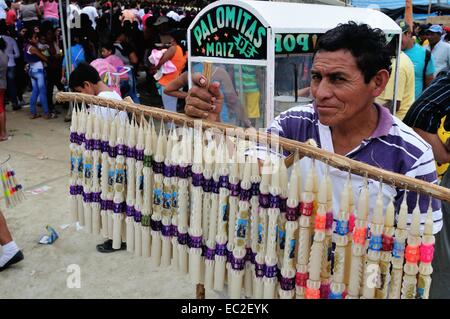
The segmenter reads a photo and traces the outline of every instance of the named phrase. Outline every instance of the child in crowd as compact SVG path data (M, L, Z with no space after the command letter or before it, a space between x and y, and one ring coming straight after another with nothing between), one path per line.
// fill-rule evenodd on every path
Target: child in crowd
M69 81L69 86L73 91L96 96L101 97L118 100L122 100L119 94L106 85L105 83L101 81L99 74L95 68L85 62L79 64L71 74ZM99 106L91 106L95 113L100 114L104 118L113 118L117 115L117 110ZM128 120L127 112L119 111L119 117L123 120Z

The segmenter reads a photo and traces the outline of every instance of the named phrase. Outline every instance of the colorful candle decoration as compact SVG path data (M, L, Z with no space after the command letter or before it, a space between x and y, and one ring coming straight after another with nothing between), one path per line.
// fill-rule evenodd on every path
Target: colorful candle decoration
M167 267L171 264L172 246L172 237L171 233L172 229L172 176L174 175L173 168L172 154L174 142L177 142L173 136L173 125L171 125L167 140L165 157L164 161L163 178L162 209L162 226L161 233L162 247L161 266Z
M253 149L259 133L249 134L240 130L233 138L216 135L213 131L198 127L188 130L189 119L178 134L173 122L167 135L162 121L158 136L151 116L147 124L142 114L139 125L134 113L130 123L116 116L110 120L88 110L83 102L81 108L75 107L70 128L70 215L88 231L112 239L114 249L119 249L125 240L129 251L138 256L151 257L153 265L172 266L183 274L189 273L193 284L205 284L206 288L223 291L227 279L230 297L279 298L335 299L378 298L425 299L429 297L434 249L433 216L431 201L426 215L424 233L420 234L420 209L418 203L413 210L411 228L407 230L406 190L394 227L394 197L390 198L385 208L381 180L370 226L368 222L369 190L366 176L358 198L358 210L354 209L351 174L341 193L341 203L333 232L333 189L328 164L329 159L325 156L326 171L319 185L314 158L303 189L300 168L304 163L299 161L296 152L290 177L284 161L270 158L268 150L261 171L255 152L245 158L243 150ZM15 205L24 197L13 170L5 163L0 163L0 174L8 208Z
M391 277L388 296L389 299L400 299L401 295L402 280L403 274L404 255L405 249L405 245L408 234L407 225L407 218L408 210L406 198L407 198L407 192L405 189L404 193L403 198L398 215L397 223L397 227L395 229L395 234L392 252L391 265L392 263Z
M227 150L225 142L225 137L221 135L216 155L216 160L215 164L218 168L219 180L219 197L217 217L217 233L215 239L214 273L214 290L223 291L224 287L227 256L227 243L228 237L227 232L228 222L228 200L230 192L228 187L229 179L229 171L227 163Z
M232 271L232 253L234 248L235 242L234 240L236 231L235 229L236 223L236 216L237 216L239 207L238 207L240 191L240 180L239 165L237 155L237 145L239 145L240 139L236 138L232 154L228 154L232 156L227 157L229 168L229 182L228 186L230 191L229 201L228 222L228 226L227 261L227 265L226 267L229 275ZM231 286L231 276L228 276L228 286Z
M179 271L184 274L188 273L188 220L189 216L188 212L189 202L189 183L188 176L190 160L188 152L189 145L188 140L188 132L185 125L182 130L181 151L181 159L179 164L178 179L178 251Z
M150 222L151 226L151 258L153 266L159 266L161 261L162 245L161 239L162 221L163 182L164 176L163 177L164 167L164 149L166 141L164 123L162 120L158 137L155 155L152 162L154 176L153 195L152 213Z
M309 277L306 284L305 297L307 299L320 299L320 295L321 277L320 277L322 261L322 256L324 252L324 246L326 226L326 215L328 202L327 201L327 194L328 188L326 178L323 178L320 184L317 196L317 201L318 205L314 225L314 234L313 243L311 247L309 262L308 267Z
M277 248L278 261L281 263L283 259L286 239L286 231L285 227L287 219L286 218L287 203L288 191L288 182L289 178L288 175L287 168L284 161L281 161L280 170L280 187L281 191L280 196L280 214L278 219L277 242L278 243ZM283 154L283 149L281 149L281 154Z
M270 200L270 204L267 215L268 215L267 238L265 260L264 283L264 290L263 299L273 299L276 295L276 288L278 272L277 240L278 219L280 212L280 196L281 192L280 181L281 159L276 158L274 164L269 188Z
M70 183L69 181L70 189L70 196L69 198L70 204L71 222L78 222L78 204L77 200L78 190L77 182L78 176L78 170L77 161L79 157L79 153L78 146L79 136L77 132L78 126L78 107L74 105L71 118L70 133ZM8 196L7 201L7 206L9 206L10 200Z
M212 190L213 178L214 160L215 162L214 151L215 146L210 132L205 130L205 139L207 143L204 147L204 156L203 161L204 165L203 174L203 195L202 216L203 242L202 244L205 248L205 253L207 252L208 246L208 241L210 237L210 227L217 228L217 210L212 210ZM209 263L209 267L208 272L205 268L205 276L207 271L209 276L208 280L209 282L207 286L205 277L205 286L212 288L213 284L213 279L214 267L213 263ZM209 254L204 256L205 262L205 267L207 266L207 261L214 261L214 255L210 249ZM211 248L214 248L215 245L210 241Z
M348 288L350 273L350 269L349 265L351 264L352 254L351 235L353 232L355 225L356 217L355 210L355 206L353 194L353 189L352 185L353 185L351 178L352 176L350 170L348 178L350 180L347 184L349 195L349 213L348 228L349 228L347 245L345 248L345 263L346 267L344 269L344 282L346 286L346 290ZM345 296L348 292L347 290L344 292Z
M152 130L152 126L153 122L151 121L145 126L145 143L143 159L143 166L142 170L143 178L143 182L141 186L139 186L143 188L143 201L141 221L142 247L142 256L148 258L151 254L151 238L150 234L151 218L152 207L153 181L152 156L153 154L152 141L153 137Z
M115 124L118 126L117 131L117 143L116 147L117 153L115 164L114 186L113 209L113 249L120 249L124 238L123 226L125 206L126 186L126 164L125 155L126 157L125 138L126 122L119 121Z
M252 285L251 289L252 293L252 298L255 294L256 278L256 259L258 248L258 243L259 235L258 237L259 219L259 210L260 208L259 201L261 177L259 173L259 167L258 160L256 156L256 152L253 152L252 156L251 171L251 181L252 185L251 189L250 212L250 248L251 274L252 276L251 281Z
M387 297L390 280L390 273L391 259L394 240L393 238L395 230L394 226L395 210L393 198L391 198L386 208L385 221L382 238L382 245L380 257L380 287L376 289L375 298L380 299L386 299Z
M134 241L135 237L134 228L135 203L136 197L136 167L135 169L136 161L136 129L134 116L130 123L126 123L127 132L127 136L126 138L127 142L125 150L126 152L126 206L125 210L126 214L125 222L126 226L126 235L127 251L133 253L134 253L135 249Z
M203 132L199 129L195 128L194 131L194 155L192 167L192 179L191 204L189 231L189 272L192 284L198 284L202 282L202 278L203 268L201 264L202 256L202 245L203 241L202 236L202 217L203 173Z
M419 196L417 193L417 203L414 209L413 209L411 226L409 232L407 239L407 243L404 256L405 259L404 272L401 293L401 299L415 299L417 294L417 275L419 271L420 251L421 242L420 231L420 217Z
M116 169L117 146L117 130L119 123L116 117L111 123L110 128L109 141L109 145L108 180L108 193L107 197L108 203L107 207L108 223L108 230L109 238L113 240L114 230L113 232L114 224L114 189Z
M101 138L101 187L100 202L101 228L101 232L103 237L112 239L112 234L110 235L108 231L108 192L109 166L110 161L109 152L109 142L110 122L110 118L101 118L102 129Z
M348 225L349 217L349 189L347 184L342 191L340 202L340 210L338 214L335 228L336 234L336 247L334 255L333 281L331 285L330 299L342 299L346 287L344 281L345 271L346 247L348 243L348 237L349 229Z
M310 232L311 222L311 218L313 211L314 199L313 188L314 178L312 169L310 170L305 181L304 191L302 194L302 199L300 211L301 213L299 221L299 228L297 252L296 279L296 299L304 299L305 297L307 282L309 275L308 267L310 255L311 239Z
M318 191L319 185L317 169L315 159L312 159L311 164L312 165L311 169L313 176L313 190L312 190L314 198L313 205L313 210L312 214L311 219L312 224L310 230L312 235L314 234L314 230L315 216L317 211L318 201Z
M321 299L328 299L330 293L331 277L331 259L333 227L333 223L334 219L332 198L333 192L331 178L329 174L329 167L327 163L326 172L324 177L327 185L327 203L326 220L325 229L324 252L322 257L321 274L321 285L320 289L321 295Z
M281 271L279 295L280 299L293 299L295 295L295 284L296 270L294 264L296 242L295 233L298 227L298 218L300 214L299 209L298 191L299 185L298 187L299 180L295 168L294 169L290 178L288 200L287 198L286 223L285 227L286 229L286 239ZM296 155L298 159L298 153Z
M94 169L94 164L92 152L93 147L93 114L89 112L86 117L87 119L85 133L85 139L83 157L83 176L84 174L83 183L83 206L84 216L85 228L88 233L92 233L92 202L91 204L92 194L93 179Z
M259 189L259 194L258 198L259 202L257 238L257 246L255 260L255 273L253 291L253 297L256 299L262 299L264 295L264 284L265 260L267 240L268 218L268 210L270 206L270 195L269 191L271 175L273 168L268 151L267 151L263 164Z
M208 234L206 242L205 263L205 281L204 283L205 289L214 289L214 276L215 260L216 240L218 223L218 219L221 217L219 213L219 194L220 172L220 164L217 159L219 149L215 152L207 153L212 157L208 159L213 161L213 170L211 184L211 195L210 193L211 207L209 212L208 227ZM208 214L206 210L204 214Z
M420 248L420 254L419 273L417 287L417 299L428 299L430 290L431 282L431 275L433 271L432 265L434 250L435 238L433 234L433 217L432 200L430 196L430 203L426 218L425 223L424 231L422 237L422 242Z
M368 299L373 299L375 296L375 292L380 274L379 264L382 246L382 237L384 226L382 190L382 185L380 182L380 188L376 200L372 220L370 224L370 235L368 248L364 271L363 290L361 298Z
M85 226L84 215L84 163L85 139L87 116L85 103L82 103L81 108L78 115L78 124L77 133L79 137L78 144L78 175L77 184L78 192L77 196L78 210L77 208L78 216L78 222L80 226Z
M93 175L91 203L92 215L92 232L97 235L100 234L101 224L101 216L100 212L101 208L101 119L98 115L94 115L93 122L94 120L94 125L93 138L91 146L93 159Z
M231 267L229 270L228 275L231 279L230 292L230 297L234 299L240 298L243 286L243 279L245 271L245 265L246 261L245 259L247 252L247 241L250 228L250 210L251 188L251 165L249 160L245 161L243 176L240 185L240 194L238 206L239 207L235 226L234 247L232 252Z
M141 221L142 219L144 183L144 177L143 173L144 163L145 138L144 123L144 117L142 116L139 124L137 130L137 139L135 156L136 160L135 165L135 194L134 217L134 232L135 256L143 256L147 257L148 255L144 255L143 253L142 236L143 238Z
M347 299L357 299L360 297L361 285L364 265L363 262L363 257L366 253L366 243L368 222L367 218L369 210L367 179L366 178L358 198L358 209L352 236L351 249L352 256L350 266L350 275L349 279Z
M172 215L171 226L172 258L172 265L178 270L179 266L178 249L178 185L178 175L180 164L181 152L180 154L181 141L178 140L178 136L173 129L173 134L172 138L175 142L172 153L172 175L170 183L171 187L172 196L171 211Z

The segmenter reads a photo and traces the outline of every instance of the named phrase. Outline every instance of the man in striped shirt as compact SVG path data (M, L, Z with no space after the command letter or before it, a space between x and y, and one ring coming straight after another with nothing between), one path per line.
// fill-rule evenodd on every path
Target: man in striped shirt
M442 141L437 134L442 118L446 115L446 120L444 123L445 130L450 131L450 68L439 73L437 77L430 85L420 96L411 107L405 117L404 122L411 127L432 146L435 159L441 163L446 163L450 162L450 140ZM442 231L436 237L435 255L433 261L433 279L430 291L430 298L450 298L450 219L448 215L450 212L450 203L442 201L443 223ZM448 169L442 179L441 185L450 189L450 172Z
M311 138L315 140L320 148L375 166L412 177L435 183L437 178L432 149L423 139L410 128L390 114L388 110L374 102L375 98L382 93L388 81L391 67L391 58L384 33L378 29L371 29L368 25L349 22L326 32L319 40L312 67L311 92L315 100L312 105L295 107L279 115L268 128L269 132L278 134L283 137L304 142ZM192 88L186 101L186 114L211 120L218 120L223 99L217 83L213 83L206 89L206 79L197 73L192 80L198 85ZM333 201L335 217L339 211L339 198L349 174L330 167L330 174L333 184ZM382 188L385 205L392 196L398 209L405 192L386 183ZM442 226L442 214L440 210L440 201L433 200L434 233L438 233ZM375 198L380 189L379 181L369 180L370 220L375 203ZM352 174L353 195L356 203L364 179ZM429 196L419 196L420 200L422 230L429 202ZM410 222L412 209L416 206L417 194L410 192L407 199L410 213L408 217ZM301 161L302 174L305 178L311 166L310 159L304 157ZM318 174L320 179L326 170L325 164L317 163Z

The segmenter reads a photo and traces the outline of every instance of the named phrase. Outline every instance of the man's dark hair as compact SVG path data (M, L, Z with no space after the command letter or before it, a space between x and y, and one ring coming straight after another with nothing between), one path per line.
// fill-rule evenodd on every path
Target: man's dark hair
M327 51L332 52L340 50L348 50L355 57L357 66L364 76L365 83L369 83L371 79L375 76L378 71L385 69L390 72L391 68L391 61L392 55L387 45L386 38L384 32L377 28L373 29L366 24L359 24L352 21L345 24L340 24L335 28L328 31L319 38L316 51Z
M84 63L81 63L74 69L70 75L69 82L69 87L73 90L77 87L84 87L84 82L86 81L95 84L99 82L101 80L99 75L96 69L90 65L86 63L82 62Z

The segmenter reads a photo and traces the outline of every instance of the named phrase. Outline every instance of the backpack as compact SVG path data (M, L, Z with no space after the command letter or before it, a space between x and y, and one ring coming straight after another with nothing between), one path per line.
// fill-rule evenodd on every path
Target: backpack
M120 80L120 76L117 71L116 68L109 63L104 59L99 58L91 62L90 65L96 69L99 74L100 78L108 87L112 89L116 92L122 97L119 84Z

